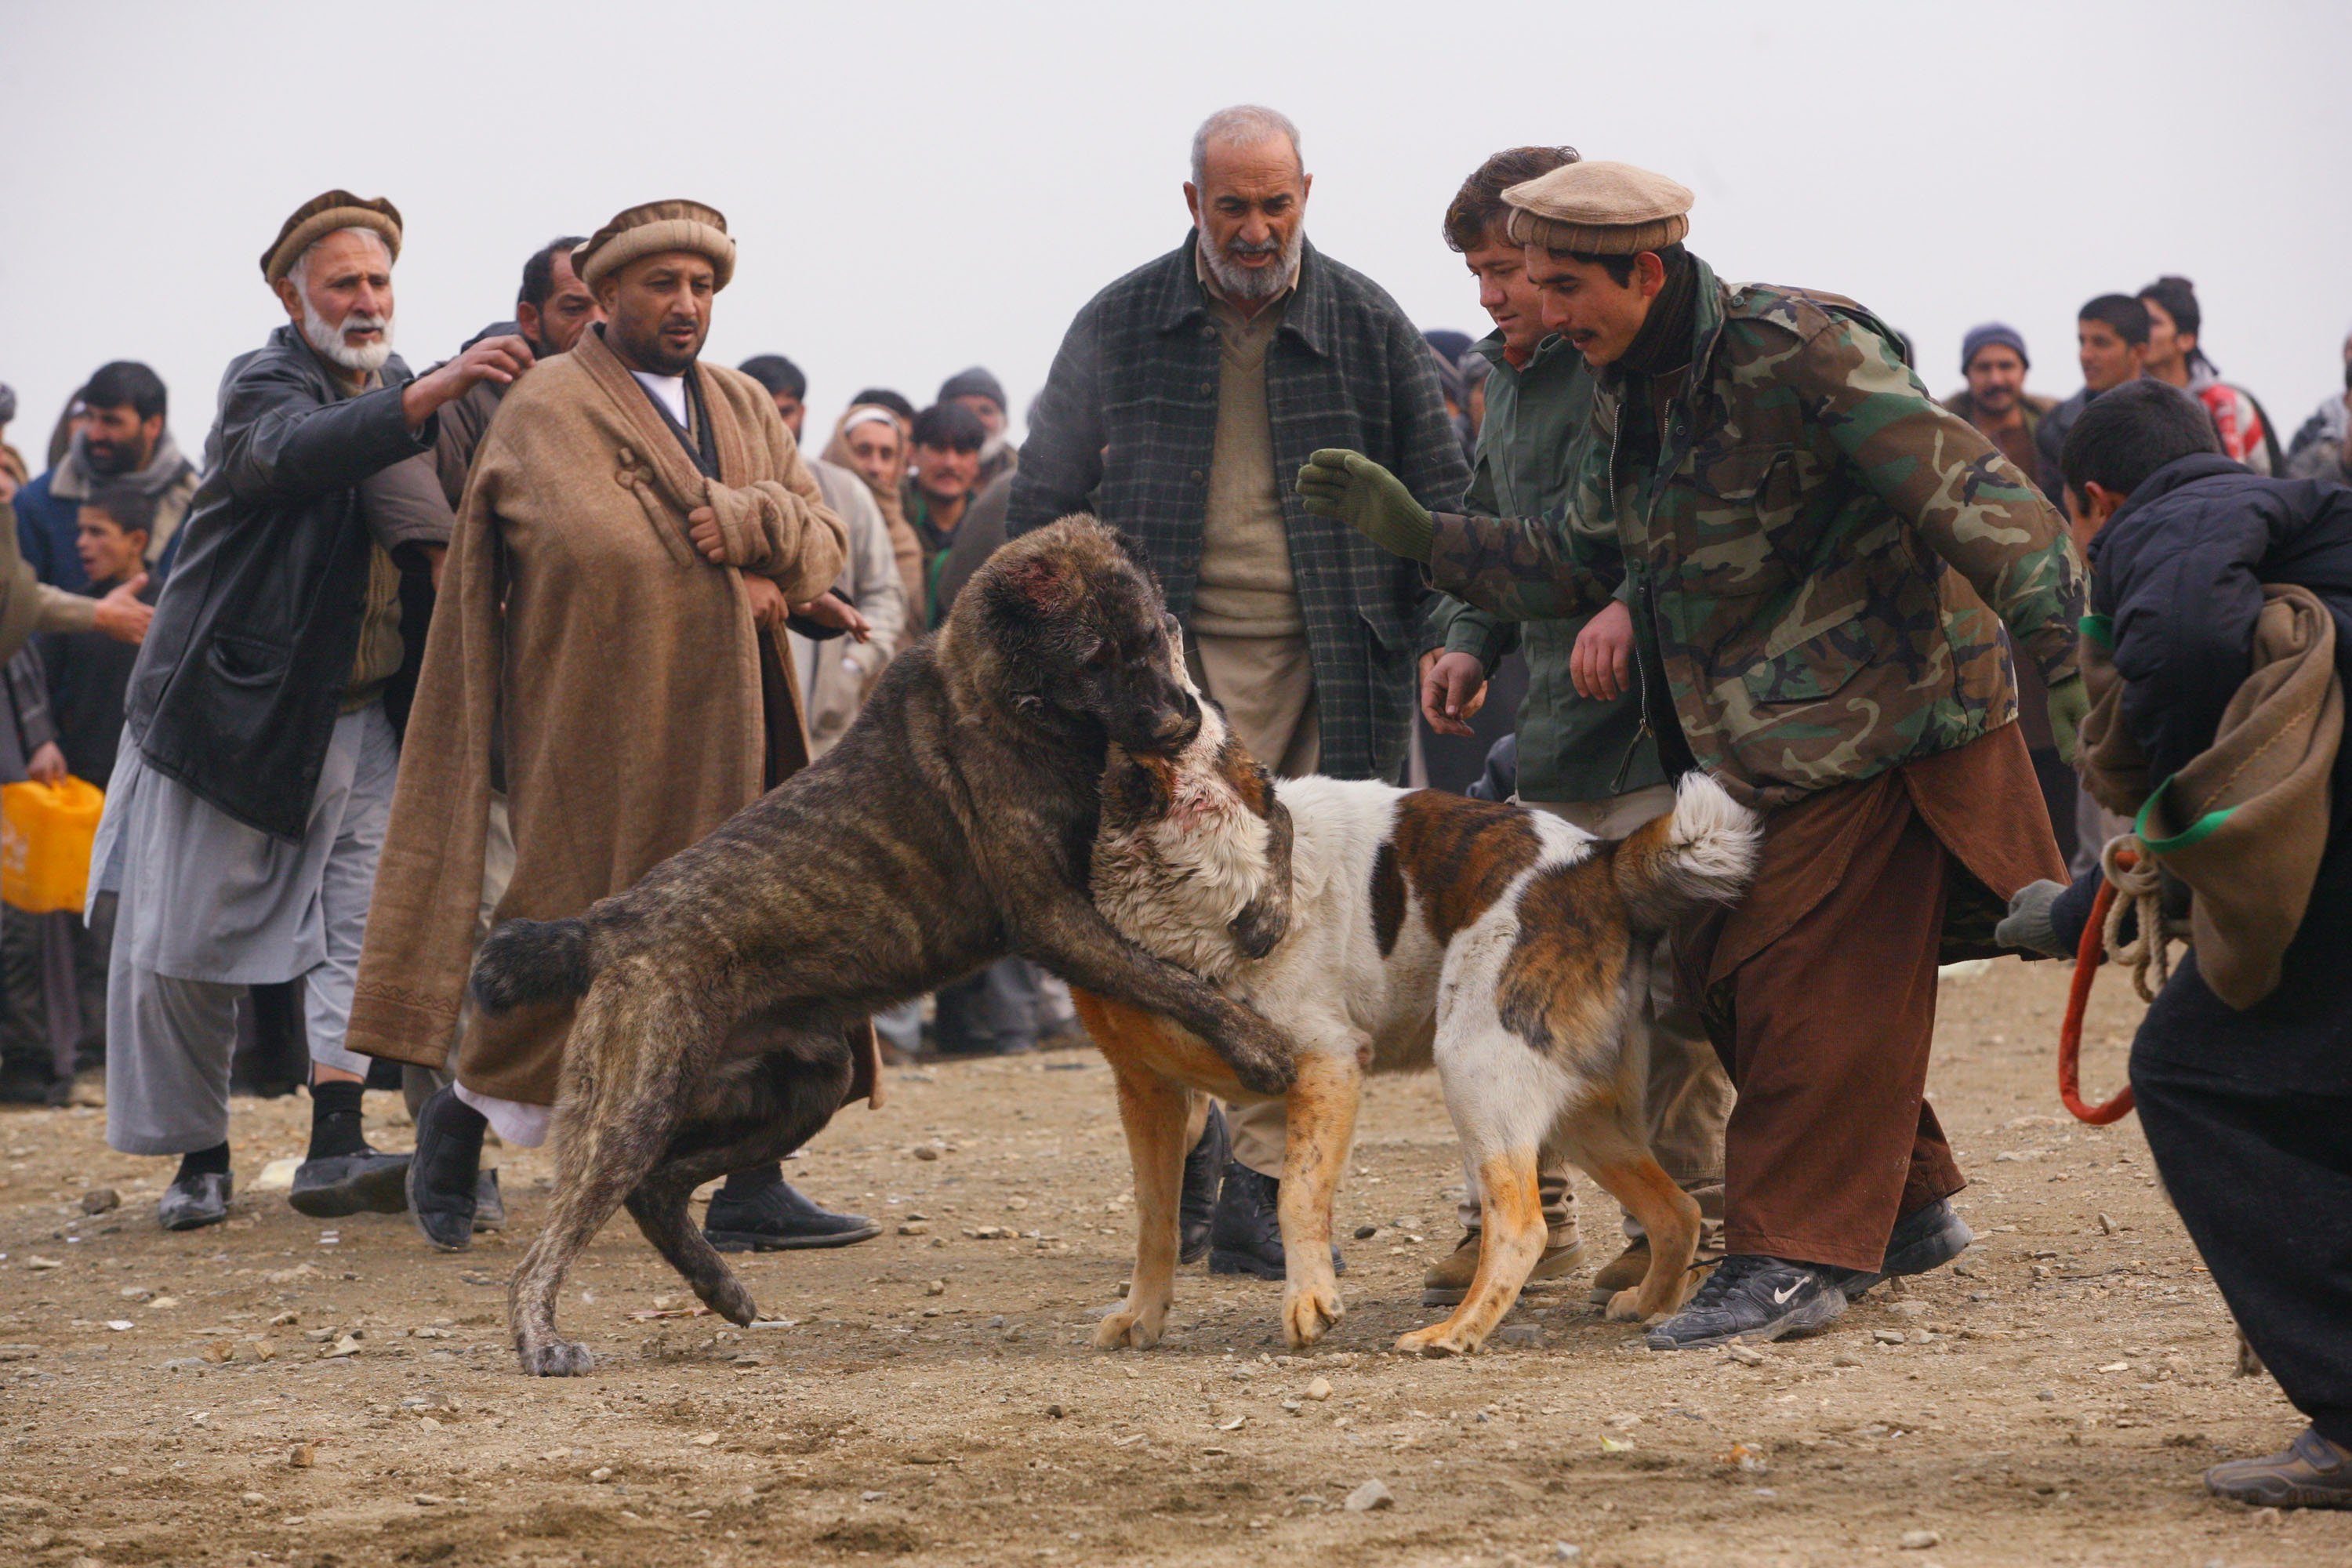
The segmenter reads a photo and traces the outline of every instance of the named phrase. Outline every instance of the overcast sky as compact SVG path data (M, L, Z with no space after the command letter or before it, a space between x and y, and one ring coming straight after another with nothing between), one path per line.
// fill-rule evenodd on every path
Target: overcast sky
M36 458L61 402L102 361L143 358L166 377L183 443L201 442L221 368L283 319L256 260L291 208L332 185L394 199L408 222L397 279L399 350L419 368L509 310L521 258L539 243L648 199L690 195L723 209L741 247L735 282L717 301L713 356L786 352L808 371L818 419L869 383L928 402L943 376L977 361L998 372L1019 410L1035 392L1070 315L1096 289L1181 240L1188 136L1206 112L1237 100L1272 103L1303 127L1315 242L1383 283L1422 326L1486 330L1467 277L1437 232L1446 198L1486 153L1517 142L1560 142L1672 174L1697 193L1690 245L1727 278L1795 283L1854 296L1916 336L1930 388L1949 390L1964 329L2000 317L2025 332L2039 391L2074 390L2073 314L2084 299L2179 271L2199 286L2210 354L2291 430L2340 381L2338 345L2352 319L2352 4L2264 3L1729 5L1374 3L937 5L913 0L783 5L181 5L0 0L0 375L21 397L10 439Z

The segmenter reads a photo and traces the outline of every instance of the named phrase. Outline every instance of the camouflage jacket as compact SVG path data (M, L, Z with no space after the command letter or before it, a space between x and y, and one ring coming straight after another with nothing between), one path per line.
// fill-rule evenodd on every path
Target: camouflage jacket
M1746 802L1769 807L1969 742L2017 718L2011 637L2053 683L2074 675L2073 628L2083 600L2083 571L2061 520L2020 472L1970 426L1936 403L1902 363L1891 331L1856 303L1833 296L1763 285L1727 287L1701 261L1692 365L1661 401L1654 383L1605 373L1593 405L1594 432L1571 501L1591 521L1613 521L1623 549L1647 691L1670 706L1693 758ZM1598 607L1616 584L1580 566L1545 520L1440 515L1429 575L1434 586L1503 617L1530 620Z

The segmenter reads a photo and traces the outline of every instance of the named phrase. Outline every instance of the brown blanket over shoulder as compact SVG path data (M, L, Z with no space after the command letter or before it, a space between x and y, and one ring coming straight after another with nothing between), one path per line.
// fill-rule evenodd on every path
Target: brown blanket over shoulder
M764 635L752 620L742 574L772 577L793 604L819 595L840 574L846 542L764 390L736 372L702 364L695 372L715 443L719 478L707 479L596 331L567 354L541 362L504 397L477 456L445 572L373 895L349 1035L353 1049L420 1065L444 1066L470 965L480 893L494 734L501 730L517 865L493 920L569 918L627 887L806 763L805 739L782 628ZM470 1089L522 1103L553 1104L571 1010L540 1008L465 1031L458 1076ZM722 522L731 565L711 564L690 543L686 514L708 504ZM762 656L769 666L772 709L763 701Z

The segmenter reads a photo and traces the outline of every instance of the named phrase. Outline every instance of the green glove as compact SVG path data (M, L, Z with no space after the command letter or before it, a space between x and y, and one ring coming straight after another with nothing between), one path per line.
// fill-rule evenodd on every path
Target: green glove
M1309 511L1343 521L1392 553L1426 564L1434 543L1434 527L1430 515L1394 475L1362 454L1342 449L1318 449L1298 473L1296 489Z
M2078 731L2089 713L2090 703L2084 679L2078 674L2050 687L2047 695L2047 711L2056 745L2063 762L2071 767L2075 764L2078 747Z

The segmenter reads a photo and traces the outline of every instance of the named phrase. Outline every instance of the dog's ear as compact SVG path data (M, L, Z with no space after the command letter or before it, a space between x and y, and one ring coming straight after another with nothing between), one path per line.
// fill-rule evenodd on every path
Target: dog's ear
M1063 614L1073 603L1076 586L1062 569L1061 563L1051 556L1034 555L1004 563L997 577L1002 603L1015 613L1042 617Z

